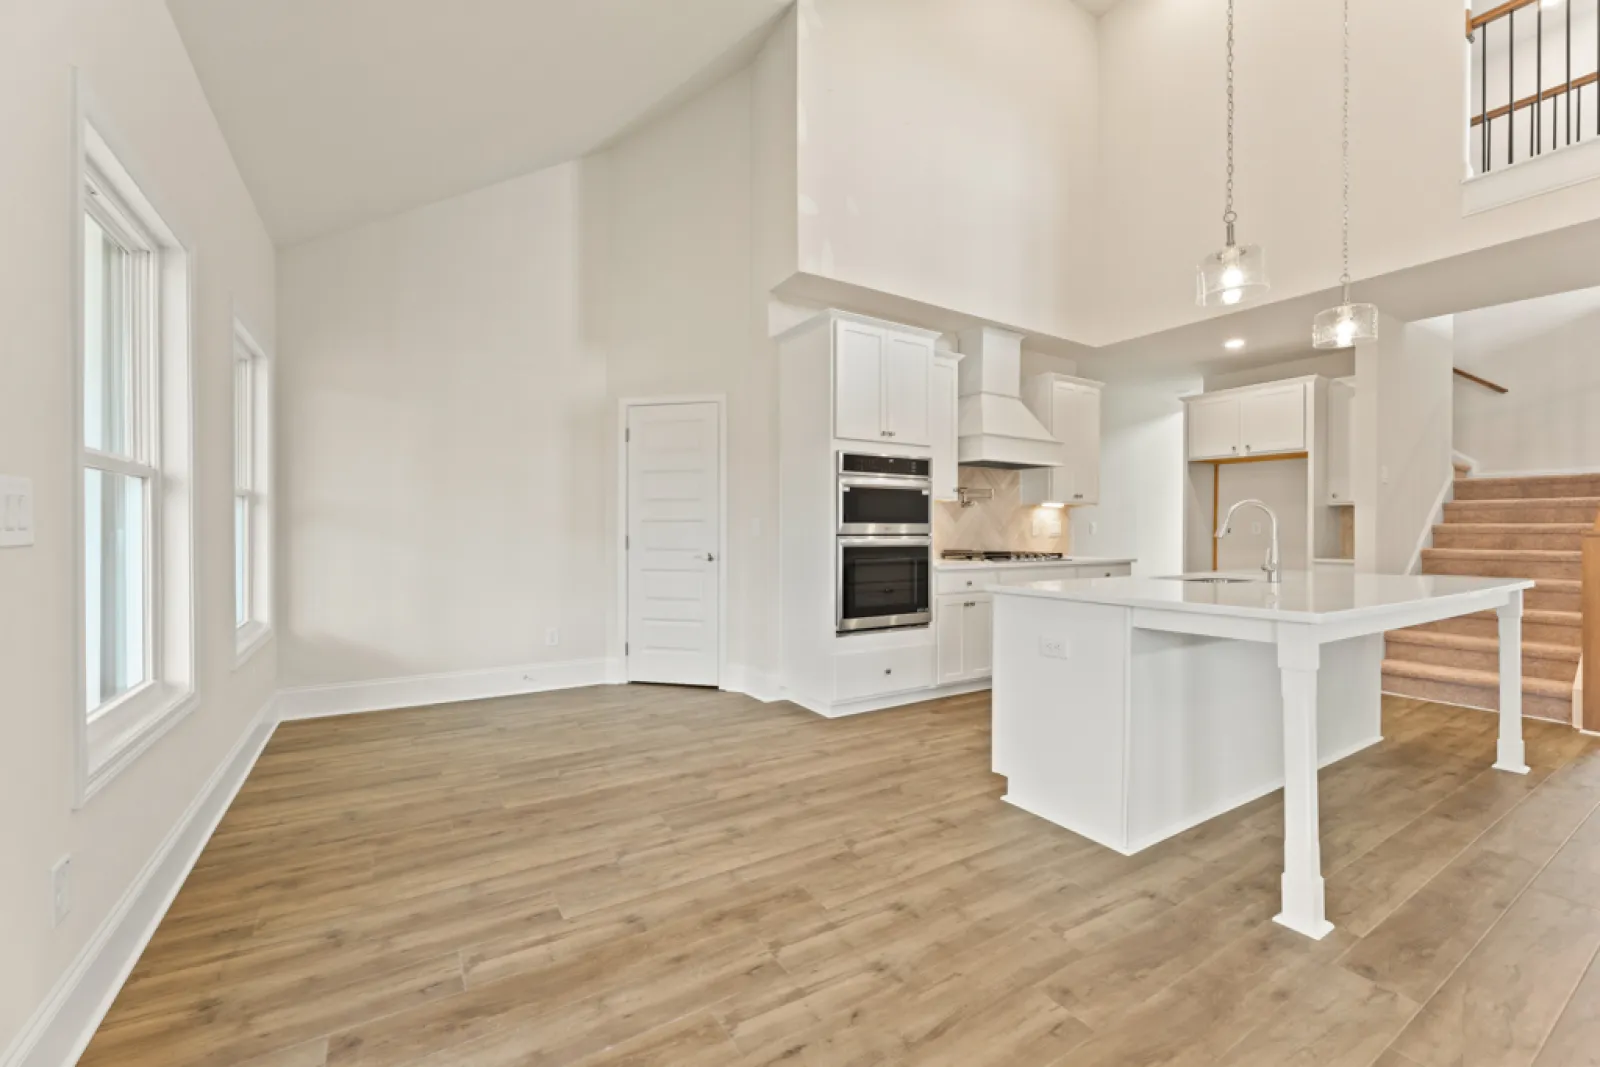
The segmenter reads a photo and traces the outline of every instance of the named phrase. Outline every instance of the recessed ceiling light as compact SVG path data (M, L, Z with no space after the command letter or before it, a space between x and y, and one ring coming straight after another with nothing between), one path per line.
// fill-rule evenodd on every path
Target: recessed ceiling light
M1241 338L1233 338L1224 342L1224 347L1229 350L1236 351L1245 347L1246 343L1245 339Z

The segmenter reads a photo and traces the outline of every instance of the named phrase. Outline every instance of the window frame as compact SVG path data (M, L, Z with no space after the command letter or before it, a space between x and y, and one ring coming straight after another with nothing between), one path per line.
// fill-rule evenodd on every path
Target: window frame
M271 439L271 362L265 350L236 315L233 327L233 378L234 456L230 519L234 533L234 588L235 668L247 661L272 636ZM238 593L239 525L236 510L242 500L245 506L244 539L244 580L245 606L242 622Z
M112 149L105 126L91 116L89 93L76 78L75 210L70 227L74 281L71 309L74 344L71 433L74 459L73 526L76 555L73 729L76 799L79 808L198 705L196 686L193 457L194 420L190 309L193 305L192 255L123 164L124 155ZM103 703L91 704L88 681L87 484L92 469L144 480L144 681ZM129 254L131 330L128 454L87 445L86 245L90 219Z

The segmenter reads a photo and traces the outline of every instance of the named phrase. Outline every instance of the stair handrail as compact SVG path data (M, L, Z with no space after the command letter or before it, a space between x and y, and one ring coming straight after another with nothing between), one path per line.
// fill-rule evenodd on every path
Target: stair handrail
M1583 694L1581 720L1573 723L1586 731L1600 732L1600 516L1593 527L1583 533L1580 605L1582 616L1582 642L1580 666Z
M1457 376L1489 389L1499 394L1508 394L1510 389L1472 373L1458 368L1453 368L1453 373Z

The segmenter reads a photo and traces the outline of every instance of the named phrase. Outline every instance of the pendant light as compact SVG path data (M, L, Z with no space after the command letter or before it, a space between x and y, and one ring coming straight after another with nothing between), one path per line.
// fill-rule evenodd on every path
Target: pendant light
M1350 35L1349 0L1344 0L1343 50L1342 177L1342 299L1339 306L1318 313L1313 322L1313 346L1317 349L1335 349L1352 347L1356 342L1376 340L1378 335L1378 312L1375 304L1351 302L1351 281L1349 264L1350 174Z
M1207 256L1200 262L1197 275L1197 303L1201 306L1231 306L1265 292L1269 288L1264 253L1258 245L1238 245L1235 238L1236 213L1234 209L1234 20L1235 0L1227 0L1227 170L1225 210L1223 216L1226 233L1226 244L1222 250Z

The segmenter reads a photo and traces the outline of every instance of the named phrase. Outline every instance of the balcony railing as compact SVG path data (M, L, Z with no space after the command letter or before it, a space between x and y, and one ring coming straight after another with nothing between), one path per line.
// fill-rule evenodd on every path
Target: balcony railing
M1600 0L1508 0L1478 14L1467 13L1466 34L1472 54L1471 156L1475 171L1481 174L1600 136Z

